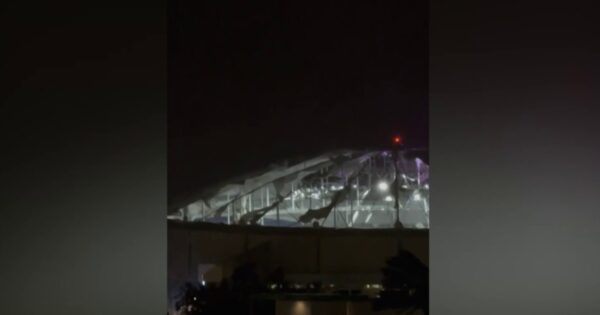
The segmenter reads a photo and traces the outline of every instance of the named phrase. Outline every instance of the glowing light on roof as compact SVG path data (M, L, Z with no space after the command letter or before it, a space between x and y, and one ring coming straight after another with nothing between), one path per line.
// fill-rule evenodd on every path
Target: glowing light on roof
M402 137L397 135L398 136L394 136L393 140L394 144L401 144L402 142Z
M414 200L417 201L421 200L421 196L419 192L415 192L414 196L413 197Z
M389 184L387 182L383 181L382 181L378 183L378 189L381 191L387 191L389 188Z

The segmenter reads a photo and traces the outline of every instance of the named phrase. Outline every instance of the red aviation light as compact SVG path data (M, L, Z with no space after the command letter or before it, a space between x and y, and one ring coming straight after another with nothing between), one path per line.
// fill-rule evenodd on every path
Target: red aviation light
M393 137L393 142L394 144L398 145L402 144L402 140L403 140L401 136L398 135Z

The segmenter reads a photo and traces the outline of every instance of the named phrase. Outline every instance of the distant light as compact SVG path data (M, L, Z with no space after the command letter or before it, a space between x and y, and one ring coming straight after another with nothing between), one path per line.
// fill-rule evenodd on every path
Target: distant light
M424 187L425 189L429 189L429 185L427 184L425 184Z
M358 187L355 183L354 185L351 186L356 189Z
M389 184L386 182L383 181L378 183L378 189L382 191L387 191L389 188Z
M415 201L417 201L421 200L421 196L419 192L415 192L414 197L413 197Z
M400 136L394 136L393 140L394 144L401 144L402 142L402 137Z
M389 195L385 197L385 201L390 202L394 201L393 200L393 197Z
M404 184L401 186L403 189L407 189L408 187L408 185Z
M308 304L306 302L302 301L295 301L292 306L291 313L293 315L301 315L310 314L310 308Z
M202 286L205 286L206 284L206 283L203 279L202 281Z

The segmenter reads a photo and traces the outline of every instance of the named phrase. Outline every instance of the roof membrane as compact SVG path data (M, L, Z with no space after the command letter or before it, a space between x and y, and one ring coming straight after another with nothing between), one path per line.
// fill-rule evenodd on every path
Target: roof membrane
M207 189L202 197L180 208L167 217L171 220L194 222L198 221L234 225L255 225L289 227L374 228L388 228L400 226L413 229L429 229L429 165L412 150L384 150L356 151L346 150L328 153L291 165L279 165L253 175Z

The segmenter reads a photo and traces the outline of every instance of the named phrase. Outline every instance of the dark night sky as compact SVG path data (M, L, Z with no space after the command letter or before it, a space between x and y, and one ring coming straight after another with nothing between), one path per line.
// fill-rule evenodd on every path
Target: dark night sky
M169 2L169 72L168 146L169 198L173 199L217 181L265 166L289 157L308 156L335 148L356 148L377 147L388 144L393 133L403 133L409 146L428 146L427 67L428 55L427 10L426 1L362 1L357 6L341 2L310 5L303 1L276 2L272 1L258 2L198 1L185 0Z

